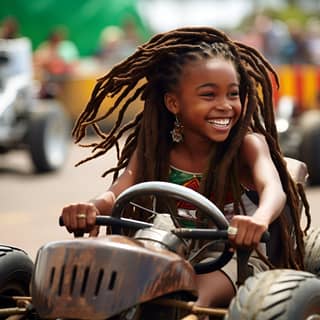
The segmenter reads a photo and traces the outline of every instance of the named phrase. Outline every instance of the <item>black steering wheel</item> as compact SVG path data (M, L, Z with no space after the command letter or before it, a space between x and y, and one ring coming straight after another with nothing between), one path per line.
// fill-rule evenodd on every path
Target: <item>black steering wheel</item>
M115 203L111 215L116 218L121 218L124 210L133 199L137 197L153 195L156 202L156 196L164 196L168 198L172 198L185 201L193 205L209 218L216 225L219 230L227 230L229 225L228 221L220 210L209 200L198 192L186 187L172 183L159 181L153 181L151 182L143 182L130 187L120 194ZM193 267L198 274L211 272L220 268L232 259L233 254L229 249L230 247L228 241L224 241L224 248L220 255L213 259L207 262L202 262L194 264ZM118 234L122 234L122 228L119 226L112 226L112 233Z

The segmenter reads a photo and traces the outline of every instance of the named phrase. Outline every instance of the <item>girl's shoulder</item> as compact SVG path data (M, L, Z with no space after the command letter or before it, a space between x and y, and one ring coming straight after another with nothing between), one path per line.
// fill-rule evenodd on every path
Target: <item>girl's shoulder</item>
M259 133L250 131L244 136L243 140L242 145L246 145L245 146L249 144L250 145L256 146L263 145L267 145L266 141L265 136Z
M256 156L260 154L266 154L266 152L269 152L269 148L265 138L262 134L254 132L249 132L244 136L240 149L240 157L243 161L244 160L248 157Z

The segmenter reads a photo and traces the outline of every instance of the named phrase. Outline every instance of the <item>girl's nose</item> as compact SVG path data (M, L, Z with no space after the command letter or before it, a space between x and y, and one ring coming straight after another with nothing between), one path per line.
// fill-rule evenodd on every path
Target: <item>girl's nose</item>
M224 111L227 110L231 110L232 108L232 107L229 102L225 99L223 99L219 101L218 102L216 106L216 109Z

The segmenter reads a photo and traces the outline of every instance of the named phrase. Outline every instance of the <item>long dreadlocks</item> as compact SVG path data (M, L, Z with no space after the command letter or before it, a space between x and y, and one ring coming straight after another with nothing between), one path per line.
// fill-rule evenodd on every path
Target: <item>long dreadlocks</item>
M227 188L231 187L235 199L235 211L239 210L241 203L240 185L237 170L237 155L243 139L248 130L262 134L266 139L274 163L279 173L283 188L286 193L289 210L289 218L283 213L274 223L281 227L280 240L282 244L281 260L277 266L303 269L303 232L300 226L300 202L304 202L307 219L306 230L310 224L309 208L302 187L297 185L288 172L278 142L274 118L273 91L272 79L279 86L278 78L274 69L258 51L241 43L233 41L224 33L211 28L197 27L193 28L182 28L154 36L151 40L141 46L128 58L112 68L106 75L98 80L86 107L78 119L73 130L76 144L85 136L87 127L91 127L101 139L97 142L86 146L92 148L93 155L83 160L79 164L100 156L104 154L114 147L117 149L118 165L105 172L103 176L113 173L114 181L118 176L120 171L127 166L132 153L136 150L139 164L136 182L155 180L167 181L169 172L169 154L172 143L170 135L175 117L164 106L164 94L173 89L178 82L184 64L191 60L220 56L232 61L237 69L240 79L240 98L242 105L241 119L232 130L226 141L214 147L207 172L202 182L201 191L207 197L214 192L217 206L222 209ZM143 110L139 112L133 120L123 124L124 117L134 102L142 99L144 105ZM119 113L115 124L107 134L100 129L99 122L109 118L115 112ZM116 98L114 104L100 116L98 112L105 97ZM119 139L126 136L124 146L120 152ZM293 228L288 228L289 219ZM294 232L294 238L290 231Z

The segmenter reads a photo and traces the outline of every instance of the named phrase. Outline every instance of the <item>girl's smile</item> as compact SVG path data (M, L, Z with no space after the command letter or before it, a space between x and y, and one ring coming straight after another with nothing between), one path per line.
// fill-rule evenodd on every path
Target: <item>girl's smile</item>
M224 129L228 129L231 123L232 118L219 118L215 119L209 119L207 122L213 126L215 128L219 130L219 129L223 130Z

